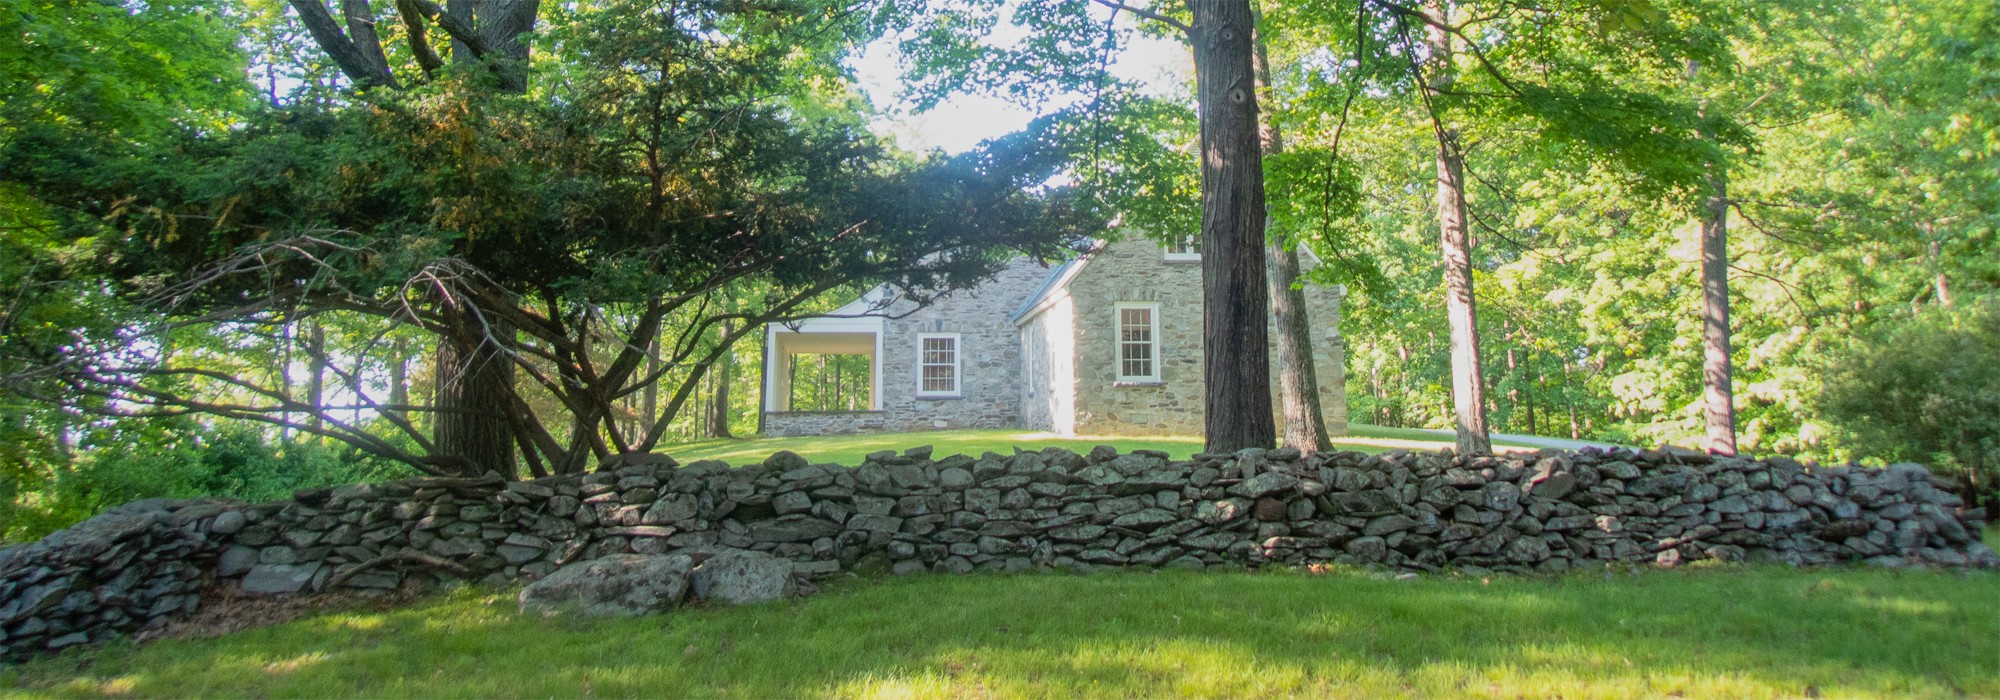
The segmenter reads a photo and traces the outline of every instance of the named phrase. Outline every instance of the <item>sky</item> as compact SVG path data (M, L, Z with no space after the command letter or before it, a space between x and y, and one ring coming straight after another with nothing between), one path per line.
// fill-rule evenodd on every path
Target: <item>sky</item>
M902 67L893 39L873 43L851 62L861 88L872 102L886 113L874 123L876 132L896 139L903 148L919 152L940 149L951 154L971 150L983 140L1022 129L1034 118L1067 105L1063 103L1045 104L1033 110L999 97L979 95L958 95L925 113L912 113L908 101L901 99ZM1128 31L1108 67L1113 76L1140 83L1149 94L1162 95L1177 93L1192 79L1193 62L1185 46L1173 40L1138 35ZM1028 30L1010 25L996 32L989 40L1003 43L1019 39ZM1121 25L1130 22L1129 15L1119 18Z

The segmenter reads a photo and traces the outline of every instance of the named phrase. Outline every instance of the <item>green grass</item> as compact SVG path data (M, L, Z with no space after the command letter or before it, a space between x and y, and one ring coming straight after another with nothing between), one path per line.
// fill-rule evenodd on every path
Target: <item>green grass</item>
M446 697L1164 697L1808 697L2000 697L2000 578L1988 573L1753 568L1534 578L1388 580L1366 574L1132 572L1100 575L937 576L843 582L809 599L733 609L687 609L655 617L597 621L517 615L509 592L461 590L390 612L336 612L210 640L115 643L97 652L77 652L0 672L0 686L17 696Z
M792 450L815 462L830 462L853 466L859 464L867 453L882 450L901 450L920 445L934 445L937 455L966 454L977 456L987 450L1010 455L1013 447L1033 450L1056 445L1084 453L1096 445L1109 444L1124 452L1140 449L1162 450L1182 459L1203 449L1200 437L1062 437L1047 433L1012 430L946 430L935 431L807 437L712 440L660 448L685 463L700 459L717 459L736 465L759 461L780 450ZM1336 448L1377 452L1393 449L1438 449L1451 444L1421 431L1354 424L1347 435L1335 440ZM1517 443L1499 439L1497 445L1522 447Z

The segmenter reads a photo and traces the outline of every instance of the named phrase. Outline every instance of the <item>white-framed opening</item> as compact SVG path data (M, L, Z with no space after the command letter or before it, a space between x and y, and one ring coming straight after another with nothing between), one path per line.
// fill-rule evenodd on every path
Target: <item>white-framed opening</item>
M961 336L957 333L919 333L918 338L917 397L960 397L962 382L962 359Z
M773 323L766 326L765 371L763 410L769 414L801 410L792 404L795 394L794 381L801 355L867 355L868 395L865 402L854 400L856 410L876 411L882 408L881 373L883 319L876 317L830 317L811 319L790 324Z
M1114 351L1114 375L1119 382L1143 383L1157 383L1161 381L1159 306L1158 302L1118 302L1113 305Z
M1171 262L1193 262L1201 260L1200 249L1200 239L1198 234L1190 233L1170 236L1161 244L1164 254L1164 260Z

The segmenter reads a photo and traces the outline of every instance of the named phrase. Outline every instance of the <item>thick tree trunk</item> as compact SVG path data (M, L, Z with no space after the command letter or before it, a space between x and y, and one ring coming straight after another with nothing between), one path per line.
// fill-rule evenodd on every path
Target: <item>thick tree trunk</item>
M512 408L515 370L512 360L493 339L512 332L489 319L486 325L466 310L449 313L451 330L438 338L433 431L437 462L446 469L472 477L492 470L511 479L515 474L515 436L507 412Z
M1438 150L1438 204L1440 211L1440 240L1445 268L1446 308L1450 332L1453 395L1457 450L1461 454L1487 454L1491 451L1477 322L1462 183L1462 159L1456 148L1456 133L1448 131Z
M1202 242L1205 372L1205 449L1209 452L1230 452L1249 447L1270 448L1276 440L1270 395L1268 320L1270 310L1264 250L1265 206L1253 60L1254 19L1249 0L1187 0L1192 14L1189 36L1195 61L1202 150Z
M1446 287L1446 309L1450 331L1453 397L1457 452L1461 454L1486 454L1491 452L1477 325L1463 180L1463 159L1456 130L1437 127L1437 201L1440 223L1440 239ZM1433 100L1441 98L1452 82L1452 37L1437 26L1427 26L1427 37L1437 74L1432 80ZM1426 9L1436 23L1448 23L1449 15L1440 1L1427 2Z
M1714 454L1735 455L1737 450L1733 401L1730 317L1728 286L1728 257L1726 220L1728 205L1726 172L1718 165L1711 170L1708 180L1711 189L1702 223L1702 273L1704 337L1704 393L1707 447Z
M1311 340L1311 325L1303 289L1297 286L1300 266L1297 250L1285 234L1272 231L1273 219L1266 215L1266 249L1271 310L1277 334L1278 392L1282 421L1281 444L1309 452L1330 450L1332 446L1325 425ZM1255 44L1255 72L1260 95L1269 95L1272 86L1267 51L1260 35ZM1267 116L1260 123L1260 143L1263 154L1282 153L1284 146L1282 135L1276 124Z

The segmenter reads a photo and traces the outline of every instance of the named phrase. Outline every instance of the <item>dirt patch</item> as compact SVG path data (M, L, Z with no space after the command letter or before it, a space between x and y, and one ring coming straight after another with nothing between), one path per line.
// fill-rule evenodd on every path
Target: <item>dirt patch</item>
M179 618L159 627L141 631L132 636L138 641L146 642L158 639L206 639L249 629L275 625L322 613L357 611L384 612L404 606L422 595L422 591L410 587L386 593L355 593L351 592L282 596L249 595L228 585L212 585L201 592L202 604L194 614Z

